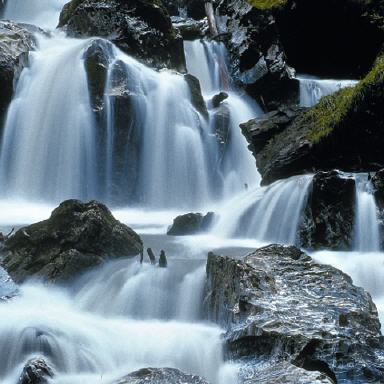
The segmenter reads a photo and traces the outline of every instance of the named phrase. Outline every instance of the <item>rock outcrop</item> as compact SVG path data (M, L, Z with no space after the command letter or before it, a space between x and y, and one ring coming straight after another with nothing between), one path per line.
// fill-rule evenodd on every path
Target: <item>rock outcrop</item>
M215 321L227 329L225 337L229 355L233 358L248 362L261 363L260 372L265 368L263 361L268 365L288 363L309 371L319 371L335 382L376 383L384 381L384 362L382 358L384 350L384 341L381 335L377 310L369 294L362 289L353 285L351 278L339 270L330 266L318 264L297 248L271 245L259 249L240 260L216 255L212 253L208 254L205 308L208 319Z
M19 379L19 384L48 384L50 380L54 375L53 369L49 366L43 358L35 358L30 360L29 360L25 366Z
M175 236L181 236L190 235L207 230L212 224L214 217L214 212L210 212L205 215L198 213L190 213L176 217L167 232L168 235Z
M132 373L117 381L112 384L170 384L168 383L177 384L207 384L209 383L202 378L197 376L185 374L177 369L169 368L145 368Z
M49 219L20 229L15 235L6 241L1 260L1 264L15 281L19 283L29 278L40 279L47 282L65 282L74 278L89 268L99 265L110 258L125 257L130 257L140 254L143 250L142 242L139 236L130 228L116 220L106 206L96 201L85 203L75 200L67 200L54 210Z
M339 250L350 250L352 246L354 221L355 217L356 193L355 181L353 178L340 174L336 171L329 172L319 172L314 176L306 207L303 214L303 220L300 231L300 242L303 247L314 249L325 248Z
M317 105L294 116L290 122L279 133L279 130L260 146L258 130L254 128L261 124L257 121L247 124L248 129L242 129L252 148L259 148L255 153L259 170L263 178L263 184L267 184L282 178L313 171L338 169L346 171L360 171L377 170L384 167L384 154L382 150L384 143L384 132L382 128L384 121L384 111L381 106L384 95L384 55L377 59L375 66L355 87L345 88L330 96L323 97Z
M33 49L35 44L34 38L32 33L38 29L34 27L24 24L20 24L8 21L0 21L0 87L1 91L0 96L0 128L4 121L6 112L12 98L17 81L23 69L28 63L28 57L29 51Z
M173 68L180 71L185 71L185 61L182 40L173 28L169 14L161 2L157 0L135 0L128 2L124 0L73 0L65 5L60 17L59 27L65 28L70 37L90 37L99 36L110 40L125 52L136 57L148 65L157 68Z

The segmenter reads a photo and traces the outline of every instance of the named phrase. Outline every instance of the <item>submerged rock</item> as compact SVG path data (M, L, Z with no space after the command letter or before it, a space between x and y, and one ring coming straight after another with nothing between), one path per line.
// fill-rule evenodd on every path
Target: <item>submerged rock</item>
M384 132L382 128L384 123L384 111L382 107L382 101L384 97L384 56L380 56L370 73L354 87L345 88L330 96L325 97L315 106L298 114L280 132L276 132L262 147L258 141L258 136L251 131L246 136L251 146L260 148L256 155L258 168L263 178L263 184L267 184L279 179L316 170L323 170L340 169L346 171L358 171L377 170L384 167Z
M63 282L72 279L89 268L96 266L111 258L136 256L144 250L140 237L131 229L114 218L112 214L106 206L98 202L94 201L83 203L77 200L67 200L54 210L49 219L20 229L16 234L5 242L5 247L2 253L1 264L16 282L22 282L28 278L36 278L48 282Z
M75 37L90 37L97 36L109 39L125 52L138 58L148 65L158 68L173 68L181 71L185 71L185 61L182 40L173 28L169 14L161 2L157 0L135 0L128 2L124 0L73 0L64 6L60 18L59 27L64 27L69 35Z
M24 24L20 24L9 21L0 21L0 87L1 91L0 96L0 128L5 118L5 114L12 98L16 83L23 69L28 63L28 59L29 51L33 49L35 45L33 34L38 28Z
M171 384L207 384L209 383L202 378L197 376L185 374L177 369L169 368L143 368L126 376L123 378L113 383L114 384Z
M353 178L342 175L335 171L329 172L319 172L314 176L306 207L303 214L303 220L300 231L301 246L312 249L324 248L349 250L352 246L354 221L355 217L356 194L355 181Z
M167 230L167 235L178 236L191 235L209 229L213 221L214 213L210 212L205 215L198 213L190 213L176 217L173 222L172 226Z
M334 381L359 383L380 382L384 381L384 343L380 331L380 324L376 308L369 294L362 289L353 285L351 278L339 270L330 266L318 264L297 248L271 245L259 249L240 260L216 255L212 253L208 254L207 271L207 282L205 298L205 310L208 319L215 321L227 329L225 337L230 357L252 362L269 361L268 365L276 364L280 362L289 363L309 371L319 371ZM260 373L266 367L261 364Z
M28 361L24 368L22 373L19 379L19 384L48 384L50 380L54 375L53 369L49 366L43 358L35 358Z

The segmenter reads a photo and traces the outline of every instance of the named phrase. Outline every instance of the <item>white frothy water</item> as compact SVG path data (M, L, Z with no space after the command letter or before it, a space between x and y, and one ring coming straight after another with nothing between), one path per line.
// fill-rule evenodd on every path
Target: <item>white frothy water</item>
M355 250L362 252L376 252L380 251L380 239L379 222L377 214L377 209L375 199L373 194L372 187L367 174L355 175L356 189L356 196L355 223L354 246Z
M63 7L69 0L7 0L3 18L15 21L28 23L40 26L40 27L52 29L56 27L58 23L60 13Z
M226 237L236 236L252 238L264 243L271 243L296 244L297 231L299 226L303 210L312 180L312 175L307 175L303 176L295 176L285 180L280 180L265 188L258 188L252 189L237 196L223 206L220 212L219 218L212 230L213 233Z
M350 80L340 80L320 79L313 76L304 75L300 75L296 78L298 78L300 85L300 105L304 107L310 107L316 105L320 100L324 96L330 95L343 88L348 87L352 87L356 85L358 81Z

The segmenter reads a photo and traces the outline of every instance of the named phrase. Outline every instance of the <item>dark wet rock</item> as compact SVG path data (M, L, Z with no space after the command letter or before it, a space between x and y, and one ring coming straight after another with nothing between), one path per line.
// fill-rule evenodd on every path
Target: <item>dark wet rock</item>
M284 8L276 9L274 13L281 43L284 47L289 63L300 73L309 73L330 78L358 78L362 76L369 70L381 48L384 40L384 5L382 1L349 0L287 0Z
M376 202L378 206L381 210L384 210L384 169L382 169L375 173L376 174L372 177L371 181Z
M282 45L279 39L279 35L273 11L266 9L261 10L253 7L244 0L221 0L216 10L219 28L219 32L230 34L227 43L230 53L234 78L257 100L264 109L269 110L275 109L281 104L297 104L299 95L299 84L294 78L294 71L288 66L286 56Z
M309 371L318 371L338 382L373 383L384 381L384 341L381 335L377 310L369 294L362 289L353 285L351 278L339 270L330 266L318 264L297 248L272 245L259 249L240 260L216 255L212 253L208 254L205 305L207 317L221 325L227 330L225 337L230 357L247 361L268 361L276 364L280 362L289 363ZM265 364L261 364L260 371L265 370Z
M27 67L29 51L33 49L35 45L33 34L38 28L24 24L20 24L8 21L0 21L0 108L0 126L2 126L7 109L11 101L17 81L23 68Z
M229 95L225 92L220 92L212 97L211 101L212 105L214 108L218 108L223 101L227 99Z
M35 358L30 360L29 360L25 366L19 379L19 384L48 384L50 380L54 375L53 369L49 366L43 358Z
M193 40L201 38L207 35L208 31L208 25L207 20L203 19L204 20L197 20L190 18L185 18L177 16L172 16L172 22L173 26L179 33L183 38L185 40Z
M72 279L89 268L97 266L109 259L120 257L130 257L140 254L143 248L141 239L134 231L114 218L112 214L106 206L98 202L94 201L83 203L77 200L67 200L54 210L49 219L20 229L16 234L5 242L5 247L2 253L1 264L15 281L19 283L29 278L34 278L49 282L64 282Z
M269 112L262 116L251 120L240 125L242 131L250 145L250 149L256 157L258 152L262 150L274 136L281 132L291 124L293 120L303 112L305 109L297 106L290 106L288 107L282 107L277 110Z
M147 251L148 256L151 264L154 265L156 264L156 258L154 253L152 249L150 248L148 248Z
M231 118L230 111L228 107L225 103L221 103L219 107L212 111L211 115L212 123L219 147L220 151L221 158L224 158L224 154L227 147L227 143L229 139L230 135L230 128Z
M212 224L214 217L214 213L210 212L205 215L198 213L190 213L176 217L173 222L172 226L168 229L167 234L174 236L180 236L189 235L208 230Z
M336 171L320 172L315 175L313 179L307 202L303 215L303 220L300 231L300 239L302 247L315 249L324 248L339 250L347 250L351 249L353 240L353 231L355 215L356 196L355 181L353 178L341 175Z
M161 250L159 260L159 267L164 268L166 268L168 263L167 260L164 250Z
M202 378L197 376L186 374L176 369L170 368L143 368L138 371L131 373L123 378L114 382L113 384L171 384L207 384L209 383Z
M384 132L382 128L384 123L384 111L382 107L382 101L384 97L384 56L380 56L367 76L354 87L345 88L331 96L323 97L317 105L302 112L280 132L267 141L263 147L256 153L257 165L263 179L263 184L267 184L279 179L295 175L318 170L326 170L339 169L345 171L362 172L384 168ZM249 135L248 140L253 146L253 136Z
M194 76L190 74L185 74L184 78L188 85L190 89L191 95L191 100L192 104L196 109L198 111L206 118L208 118L208 112L206 104L202 95L200 83L198 79Z
M65 5L60 17L59 27L64 27L70 36L79 37L90 37L97 36L109 39L125 52L136 57L146 64L156 68L173 68L181 71L185 71L185 61L182 40L173 28L169 14L160 1L156 0L135 0L128 2L124 0L73 0Z

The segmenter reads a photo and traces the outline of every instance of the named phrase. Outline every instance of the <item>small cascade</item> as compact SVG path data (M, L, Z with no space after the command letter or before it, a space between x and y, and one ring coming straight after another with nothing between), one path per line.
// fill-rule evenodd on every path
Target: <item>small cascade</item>
M355 176L356 188L356 205L355 224L354 245L355 251L366 252L376 252L380 251L380 239L379 224L375 199L372 191L372 187L367 174L358 174Z
M28 23L40 26L40 27L45 28L54 29L58 23L60 13L63 7L69 0L8 0L6 4L3 16L4 19L8 19L14 21Z
M343 88L348 87L352 87L356 85L358 81L350 80L340 80L320 79L312 76L304 75L299 75L297 78L300 84L300 106L306 107L310 107L316 105L324 95L325 96L332 94Z
M263 243L272 243L297 244L297 232L312 180L312 175L306 175L302 176L295 176L285 180L280 180L265 188L257 188L251 189L236 197L221 208L219 219L212 230L212 232L220 236L228 237L235 236L255 239Z

